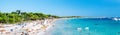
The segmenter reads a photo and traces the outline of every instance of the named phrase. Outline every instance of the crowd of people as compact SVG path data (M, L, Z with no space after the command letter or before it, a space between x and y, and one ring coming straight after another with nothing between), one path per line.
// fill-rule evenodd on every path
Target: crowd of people
M53 22L56 20L53 19L44 19L46 20L41 20L31 21L25 22L18 24L14 25L10 25L0 24L0 35L43 35L46 30L50 27L53 26Z

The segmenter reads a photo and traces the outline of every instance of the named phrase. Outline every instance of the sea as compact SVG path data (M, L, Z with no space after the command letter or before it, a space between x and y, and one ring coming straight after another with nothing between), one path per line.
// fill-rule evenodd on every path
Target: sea
M48 31L50 33L46 35L120 35L120 21L118 20L113 20L113 18L70 18L68 19L57 20L54 24L56 24L50 29L52 30Z

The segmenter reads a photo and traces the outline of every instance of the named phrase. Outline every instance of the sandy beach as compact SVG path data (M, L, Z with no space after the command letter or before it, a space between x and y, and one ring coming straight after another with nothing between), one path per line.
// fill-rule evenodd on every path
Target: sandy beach
M38 20L32 21L24 22L20 24L14 24L16 25L12 24L14 25L10 24L11 25L7 24L0 24L0 35L44 35L47 30L49 30L49 28L51 28L54 24L53 23L58 19L47 19L43 20Z

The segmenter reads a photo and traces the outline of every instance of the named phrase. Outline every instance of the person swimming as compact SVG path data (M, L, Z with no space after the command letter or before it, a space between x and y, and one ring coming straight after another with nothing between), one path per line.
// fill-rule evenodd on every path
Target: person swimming
M77 29L80 33L82 30L82 28L77 28Z
M118 32L116 33L120 34L120 32Z
M89 27L85 27L84 30L89 30ZM81 31L83 29L81 28L77 28L78 31Z
M97 25L99 24L95 24L93 25Z
M89 30L89 27L85 27L85 30Z

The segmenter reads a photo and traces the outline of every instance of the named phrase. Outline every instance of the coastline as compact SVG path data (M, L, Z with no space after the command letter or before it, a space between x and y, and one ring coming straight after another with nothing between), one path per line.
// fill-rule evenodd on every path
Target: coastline
M5 25L7 24L0 25L0 26L4 26L2 27L0 27L0 34L3 35L19 35L23 34L34 35L44 35L46 33L44 32L50 29L48 28L51 28L54 24L53 23L59 19L46 19L44 20L38 20L29 22L21 23L23 24L13 25L15 24L11 25L13 24L8 25L10 24Z
M45 33L42 35L51 35L51 32L50 34L51 30L55 29L52 27L55 27L55 23L54 22L61 20L72 19L70 18L60 18L56 19L53 23L53 25L49 26L49 27Z
M45 33L44 31L43 34L40 35L43 35L47 34L47 30L48 31L55 25L54 22L58 21L56 20L61 20L59 19L54 19L49 25L46 29ZM39 35L41 34L37 34Z

